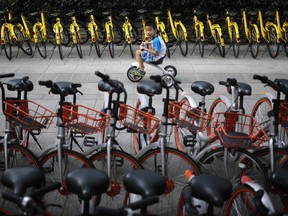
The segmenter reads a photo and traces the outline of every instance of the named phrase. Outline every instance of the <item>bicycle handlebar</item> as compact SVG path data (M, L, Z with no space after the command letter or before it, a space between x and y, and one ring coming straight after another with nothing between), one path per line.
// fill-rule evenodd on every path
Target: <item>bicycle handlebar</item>
M50 80L46 81L40 81L38 82L40 86L46 86L47 88L51 88L53 86L53 82Z
M222 85L226 86L227 87L236 86L237 84L237 80L234 78L227 78L227 80L225 81L219 81L219 84Z
M14 77L16 75L13 73L8 73L4 74L2 74L1 73L0 78L2 78Z
M95 71L95 75L99 77L104 81L106 81L110 79L110 76L102 73L98 71Z
M266 82L267 84L269 80L267 76L263 76L255 74L253 76L254 81L255 80L260 80L261 82L266 84Z

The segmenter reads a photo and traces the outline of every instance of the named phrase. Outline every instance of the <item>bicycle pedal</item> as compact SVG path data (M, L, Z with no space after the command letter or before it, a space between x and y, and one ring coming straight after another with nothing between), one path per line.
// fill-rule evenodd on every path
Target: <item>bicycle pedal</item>
M94 147L92 146L99 144L97 143L99 142L95 141L95 137L93 137L85 136L83 143L84 146L89 147Z
M124 159L119 157L116 157L115 162L116 166L118 167L122 167L124 163Z
M192 147L195 146L195 145L197 142L194 135L186 135L184 138L183 142L184 146L188 147Z

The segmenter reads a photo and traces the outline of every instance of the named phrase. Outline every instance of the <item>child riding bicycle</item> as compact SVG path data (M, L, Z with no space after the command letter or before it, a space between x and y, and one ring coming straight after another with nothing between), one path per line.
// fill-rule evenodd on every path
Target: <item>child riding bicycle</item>
M161 37L157 34L157 29L154 23L150 22L152 23L147 23L145 27L146 32L146 36L151 40L148 42L142 42L142 43L139 48L141 48L140 49L136 51L136 61L138 62L139 66L137 70L138 74L137 75L144 77L146 73L144 70L144 62L156 62L163 59L165 57L166 53L166 46L164 42Z

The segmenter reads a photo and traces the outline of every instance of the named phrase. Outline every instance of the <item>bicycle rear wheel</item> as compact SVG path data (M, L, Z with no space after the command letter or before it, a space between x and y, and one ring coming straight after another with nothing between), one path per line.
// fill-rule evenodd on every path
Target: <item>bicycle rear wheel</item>
M74 151L62 149L62 179L60 179L60 174L58 158L58 153L56 150L49 153L43 156L40 161L44 171L46 178L47 183L51 182L60 181L63 183L65 182L65 178L70 171L79 168L94 168L93 164L89 160L79 153ZM63 187L57 191L53 191L45 195L45 200L50 204L55 204L59 206L55 207L49 207L49 211L54 215L73 215L81 209L81 205L79 199L77 195L69 193L64 184Z
M89 32L87 26L83 23L81 21L77 20L77 23L79 27L79 31L81 36L81 38L79 38L80 44L84 44L88 41L89 37Z
M12 58L12 46L9 35L9 30L6 28L5 27L4 32L5 41L4 48L5 54L8 60L11 60Z
M101 205L106 206L110 208L117 208L122 207L127 195L127 193L123 185L123 181L126 175L132 170L142 169L142 167L135 158L131 155L125 152L114 149L111 150L111 162L110 160L111 175L109 176L111 184L111 190L101 196L101 202L100 200ZM107 150L105 149L91 156L89 159L96 169L100 170L106 173L108 169L107 164Z
M138 75L137 67L135 66L133 66L129 68L127 72L127 78L132 82L139 82L143 77L144 76Z
M180 25L178 27L178 38L179 36L178 42L180 49L181 52L183 56L186 56L188 52L188 42L184 37L184 31Z
M183 188L187 183L187 180L184 174L187 169L192 171L196 176L200 173L198 168L196 164L193 159L186 154L178 150L173 148L165 147L165 164L166 174L165 176L167 185L165 194L160 197L160 203L147 208L149 212L161 215L177 215L177 207L181 192ZM143 156L142 155L139 159L140 164L146 169L153 170L151 171L162 173L161 153L159 148L158 148L147 151Z
M99 31L96 30L95 26L93 26L94 30L95 35L96 33L95 42L93 42L93 44L94 46L98 57L101 57L101 53L99 45L99 39L100 41L99 35Z
M247 175L256 182L260 184L264 189L267 189L269 184L268 181L267 171L263 166L260 160L255 156L249 152L243 149L227 149L228 153L227 155L228 161L226 165L227 169L225 171L225 165L224 156L225 148L222 147L208 152L199 160L199 165L201 172L211 174L218 175L223 177L229 179L234 187L240 184L242 176Z
M169 59L171 56L168 43L165 42L166 50L166 54Z
M131 42L130 44L128 44L130 52L132 58L134 58L134 53Z
M219 52L222 57L225 57L225 46L222 46L221 43L221 38L219 33L216 29L215 31L215 35L216 41L215 41L218 48Z
M232 41L233 51L235 58L238 58L239 56L239 50L240 44L239 46L239 41L237 41L236 32L235 26L233 26L232 31Z
M63 60L63 55L62 44L61 43L57 45L59 53L60 59Z
M37 27L36 30L35 34L37 35L37 40L38 42L36 44L37 49L41 57L45 59L47 56L46 41L42 36L42 34L40 30L40 27Z
M17 26L15 26L14 29L15 34L17 38L17 44L26 55L31 56L32 54L32 49L31 45L30 40L25 38L23 34Z
M277 42L277 32L274 26L270 26L269 31L269 39L270 39L267 45L268 45L268 50L269 54L272 58L276 58L279 54L280 47L280 43Z
M259 51L259 42L257 38L257 32L255 28L256 28L255 26L251 26L250 29L249 34L250 32L249 45L252 57L255 58L257 58Z
M82 60L83 56L81 45L80 38L79 36L80 32L76 31L76 29L74 29L76 38L77 41L75 45L77 50L77 52L80 58L81 58Z

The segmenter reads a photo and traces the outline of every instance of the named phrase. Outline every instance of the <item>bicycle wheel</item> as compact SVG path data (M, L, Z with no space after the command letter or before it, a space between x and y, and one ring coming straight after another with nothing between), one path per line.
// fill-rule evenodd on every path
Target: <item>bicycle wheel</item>
M75 169L84 167L87 168L94 168L93 164L89 160L79 153L74 151L62 149L62 173L60 174L58 158L58 153L56 150L49 153L43 156L40 161L44 171L46 178L47 183L51 182L60 181L65 182L65 178L70 171ZM49 211L54 215L73 215L81 209L81 205L79 199L77 195L69 193L63 184L63 187L57 191L53 191L45 195L45 199L48 203L58 205L53 207L53 206L49 207ZM62 175L62 179L60 179L60 175Z
M116 149L112 149L111 152L111 162L110 160L111 175L109 176L111 184L111 190L101 196L101 205L106 206L110 208L117 208L122 207L124 202L126 198L126 191L123 185L123 181L126 175L132 170L138 169L142 169L142 167L135 158L131 155L125 152ZM91 156L89 159L93 164L97 170L100 170L107 173L107 150L105 149Z
M270 119L268 115L268 113L271 109L272 111L272 104L270 100L268 98L264 97L262 98L261 98L257 101L252 110L251 115L267 133L268 129L269 131Z
M77 32L76 29L74 29L76 38L77 41L75 45L77 50L77 52L80 58L82 59L83 58L82 47L81 49L81 44L80 40L81 40L79 36L80 32Z
M55 34L53 30L53 26L52 28L48 22L45 22L47 37L47 39L49 43L54 45L56 42L55 38Z
M79 27L79 32L81 36L81 38L79 38L80 44L84 44L88 41L89 37L89 32L87 26L83 23L81 21L77 20L77 23Z
M130 52L132 58L134 58L134 53L131 42L130 44L128 44Z
M95 34L97 35L96 38L95 42L93 42L93 44L94 46L98 57L101 57L101 53L99 45L99 41L100 37L99 39L99 33L96 29L95 26L93 26Z
M166 54L169 59L171 56L169 48L169 46L165 41L166 50Z
M224 216L228 216L253 215L257 216L258 215L260 216L260 214L257 214L257 211L254 202L255 193L253 189L247 185L240 185L234 189L230 198L226 203L224 209L223 214Z
M63 55L62 44L61 43L57 45L59 53L60 59L63 60Z
M238 58L239 56L239 48L240 46L238 40L237 42L236 33L236 28L237 27L233 26L232 31L232 41L233 51L235 58Z
M187 184L187 180L184 173L187 169L191 170L196 176L200 173L198 168L196 164L193 159L186 154L178 150L173 148L165 147L165 164L166 174L165 176L167 185L165 194L160 197L160 201L159 203L148 208L149 212L161 215L173 215L173 216L177 214L177 204L183 187ZM161 173L161 156L160 149L156 148L148 151L141 157L139 159L140 164L146 169Z
M165 72L170 74L174 77L178 76L177 75L177 70L174 66L170 65L168 65L164 67L164 70L167 71Z
M186 56L188 52L188 42L184 37L184 31L180 25L179 25L177 29L178 29L178 38L179 36L178 42L180 49L181 52L183 56Z
M257 58L259 51L259 42L257 38L257 32L255 28L256 28L255 26L251 26L249 31L250 35L249 41L249 45L252 57L255 58Z
M268 189L268 179L267 172L259 159L255 156L249 152L243 149L228 149L227 159L228 157L227 166L227 170L225 170L224 154L225 148L222 147L208 152L199 160L199 167L202 172L221 176L230 180L233 186L236 187L241 181L241 177L245 175L249 176L253 180L261 185L264 189Z
M215 116L216 113L221 112L226 112L228 108L226 104L221 98L217 98L212 104L210 107L208 114L212 116ZM214 126L216 121L217 120L213 118L210 124L210 127L207 128L207 132L209 136L211 134L214 133Z
M25 167L32 166L41 169L41 165L39 161L32 151L17 144L8 144L7 149L8 147L8 168L19 167ZM4 149L4 148L3 144L0 144L0 162L1 166L0 173L0 182L2 177L2 172L5 171ZM15 205L10 202L6 202L2 197L0 197L0 201L1 207L6 208L4 209L9 210L14 213L15 213ZM2 194L3 190L4 191L10 190L4 187L0 187L0 193Z
M9 36L9 32L8 28L5 28L4 31L5 42L4 47L5 54L8 60L11 60L12 58L12 47L11 42Z
M225 46L222 46L221 43L221 39L218 31L216 29L215 31L215 35L216 41L215 41L217 45L219 52L222 57L225 57Z
M47 56L46 42L44 38L43 39L42 34L40 30L40 27L37 27L36 30L35 34L37 35L37 40L38 42L36 44L37 49L41 57L45 59Z
M17 38L17 44L25 54L31 56L32 54L32 49L31 44L29 39L25 39L24 35L22 33L18 27L16 26L15 25L14 30L15 34Z
M277 32L274 26L270 26L269 29L269 39L270 39L268 43L268 50L269 54L272 58L276 58L278 56L280 48L280 43L277 42Z
M142 76L138 75L137 67L135 66L133 66L129 68L127 72L127 78L132 82L138 82L144 77Z

